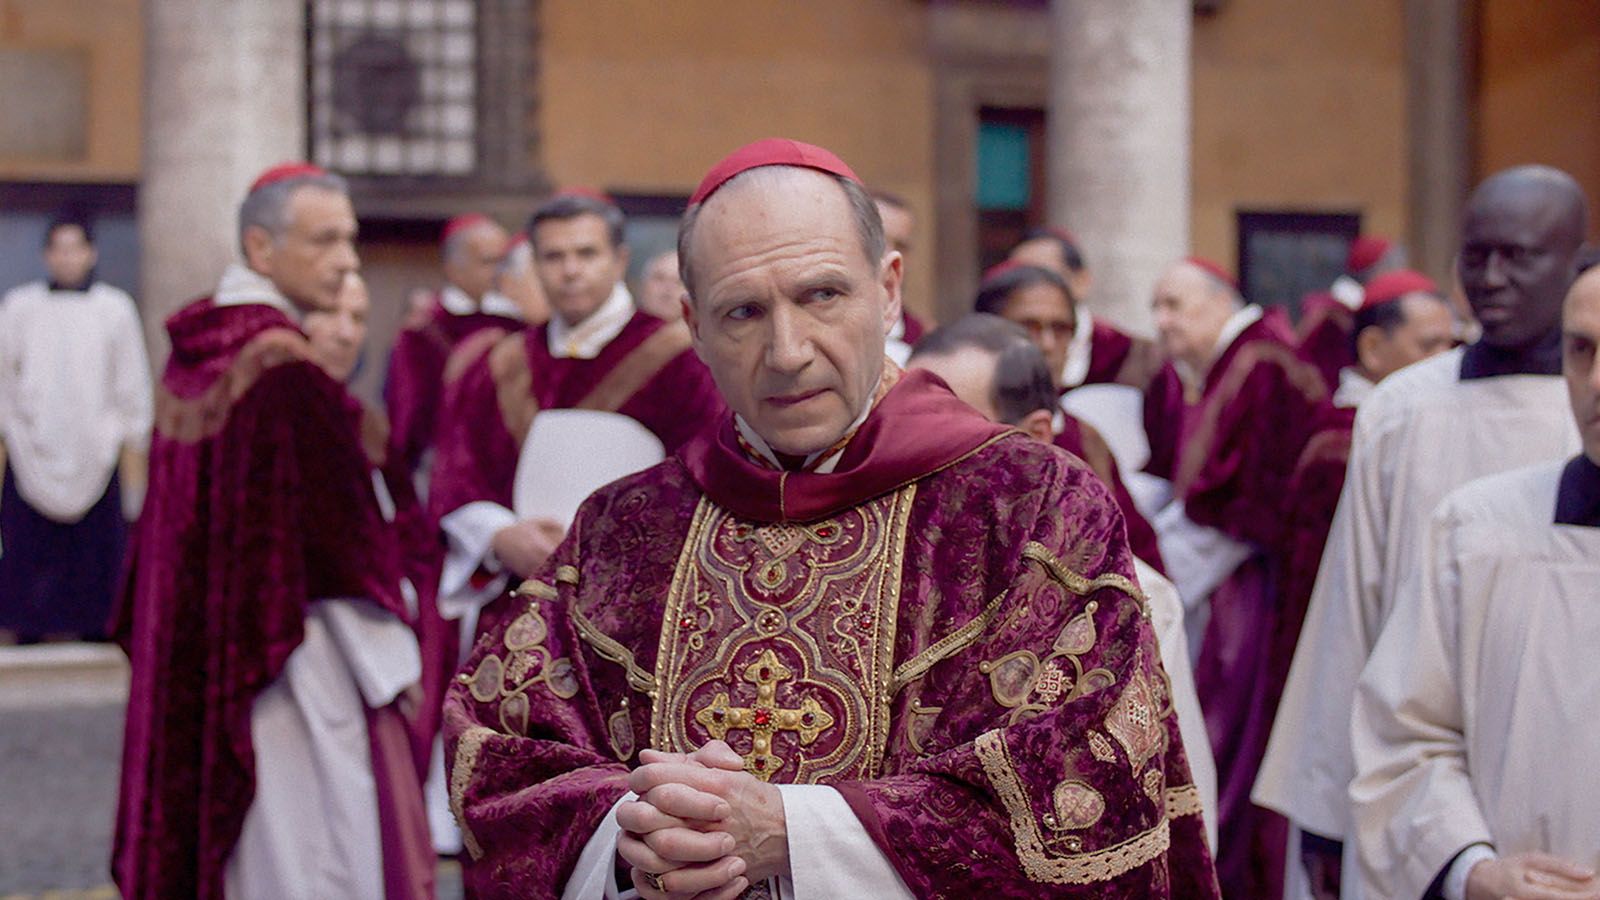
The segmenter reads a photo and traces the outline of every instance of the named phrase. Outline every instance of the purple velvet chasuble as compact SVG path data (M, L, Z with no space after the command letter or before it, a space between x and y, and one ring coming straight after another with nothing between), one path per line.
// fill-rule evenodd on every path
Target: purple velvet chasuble
M775 471L756 464L740 449L730 420L705 431L670 460L597 491L544 571L504 599L445 702L452 803L465 828L467 885L480 897L556 897L645 747L686 751L721 737L746 759L746 771L773 782L829 785L838 790L914 894L924 897L1217 897L1212 865L1168 690L1115 501L1088 468L1057 449L988 423L965 408L934 377L913 371L884 396L846 447L833 474Z

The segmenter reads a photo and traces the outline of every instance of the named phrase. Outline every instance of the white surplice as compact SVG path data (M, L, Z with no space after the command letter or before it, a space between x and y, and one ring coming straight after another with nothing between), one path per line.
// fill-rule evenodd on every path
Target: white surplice
M320 900L331 897L384 900L384 872L376 785L372 769L366 710L385 707L420 679L420 657L413 631L396 617L366 600L326 600L313 603L307 615L301 644L291 653L280 676L256 698L251 715L251 736L256 768L256 791L226 869L226 894L229 900Z
M1138 557L1134 560L1138 580L1147 598L1152 626L1156 634L1163 666L1168 675L1171 696L1183 743L1190 766L1192 781L1200 793L1207 838L1211 847L1217 847L1218 833L1217 778L1214 757L1194 681L1191 658L1185 627L1185 611L1175 585Z
M40 514L60 523L78 522L104 494L124 446L142 453L148 446L153 414L151 377L137 308L127 293L98 281L82 291L50 290L43 281L15 287L0 302L0 433L20 496Z
M1347 792L1354 770L1350 744L1350 713L1355 682L1390 612L1400 579L1419 565L1431 513L1448 492L1474 479L1532 464L1571 457L1579 443L1560 376L1513 375L1461 380L1462 350L1456 348L1386 377L1361 405L1355 422L1347 475L1269 745L1251 799L1285 815L1306 830L1338 840L1351 832Z
M1552 524L1563 460L1479 480L1451 494L1434 515L1424 562L1401 586L1399 600L1358 684L1352 728L1359 774L1351 788L1365 897L1418 897L1460 850L1484 842L1504 855L1537 849L1588 867L1600 867L1600 785L1590 758L1600 743L1600 719L1592 710L1600 693L1600 670L1592 655L1600 633L1600 528Z

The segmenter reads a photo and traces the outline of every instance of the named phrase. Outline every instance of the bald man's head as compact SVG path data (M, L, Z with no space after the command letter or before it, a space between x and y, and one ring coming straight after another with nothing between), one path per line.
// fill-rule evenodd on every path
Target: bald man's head
M1581 187L1566 172L1546 166L1520 166L1491 175L1473 192L1464 215L1459 271L1461 283L1488 345L1506 349L1525 349L1548 339L1560 326L1562 302L1576 274L1576 260L1587 226L1587 203Z

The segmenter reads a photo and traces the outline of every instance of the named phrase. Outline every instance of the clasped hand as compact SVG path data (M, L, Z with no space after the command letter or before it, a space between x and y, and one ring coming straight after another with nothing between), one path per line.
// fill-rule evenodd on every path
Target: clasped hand
M642 766L630 773L629 787L640 799L619 805L616 816L623 832L618 841L618 855L632 870L633 883L645 900L692 898L699 900L733 900L753 882L788 874L788 839L780 790L744 772L742 758L722 741L712 741L691 754L670 754L647 749L641 753ZM649 876L653 876L663 889L657 891Z

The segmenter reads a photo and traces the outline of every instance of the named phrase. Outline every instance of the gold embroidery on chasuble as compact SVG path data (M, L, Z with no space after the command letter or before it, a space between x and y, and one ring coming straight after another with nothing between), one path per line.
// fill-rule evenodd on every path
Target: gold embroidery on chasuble
M579 684L571 661L568 657L554 658L544 644L550 631L536 601L530 603L506 629L502 642L507 655L486 654L472 673L460 673L456 678L466 686L474 699L485 704L499 701L498 712L501 726L508 734L526 735L530 712L529 689L541 684L555 696L566 701L578 694ZM520 596L543 594L550 589L539 590L525 585L518 592Z
M1149 759L1165 749L1167 731L1162 722L1156 692L1145 672L1142 650L1136 657L1133 676L1105 721L1106 730L1121 744L1128 757L1134 776L1139 776ZM1150 792L1153 796L1158 792L1153 788Z
M878 775L888 738L895 635L907 521L915 491L914 484L824 520L807 523L758 523L738 518L703 498L697 508L669 591L655 669L658 691L652 717L651 746L684 753L713 739L724 739L745 758L746 770L760 779L789 783L811 783L842 778L870 778Z

